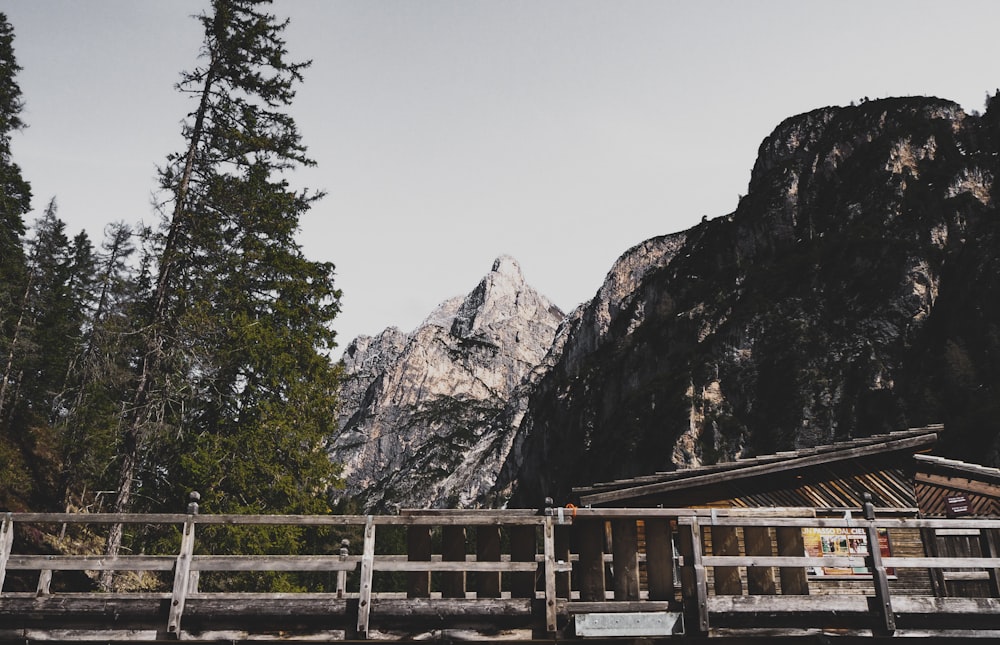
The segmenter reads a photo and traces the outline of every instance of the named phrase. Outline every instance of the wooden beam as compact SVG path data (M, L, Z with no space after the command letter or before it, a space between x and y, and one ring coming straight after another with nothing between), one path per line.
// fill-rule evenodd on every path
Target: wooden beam
M927 484L943 488L967 492L994 498L1000 498L1000 485L981 482L962 477L952 477L936 474L917 472L914 477L915 482Z

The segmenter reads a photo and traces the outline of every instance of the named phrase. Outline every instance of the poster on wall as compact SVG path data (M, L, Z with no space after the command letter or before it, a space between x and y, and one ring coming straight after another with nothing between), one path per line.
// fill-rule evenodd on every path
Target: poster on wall
M814 576L870 576L871 572L865 564L864 558L868 555L868 538L865 528L824 528L808 527L803 529L803 538L806 555L810 557L835 556L848 557L856 557L858 564L853 567L809 567L808 574ZM891 556L888 534L885 529L879 529L878 534L879 547L882 557ZM890 568L886 570L888 575L894 575L894 571Z

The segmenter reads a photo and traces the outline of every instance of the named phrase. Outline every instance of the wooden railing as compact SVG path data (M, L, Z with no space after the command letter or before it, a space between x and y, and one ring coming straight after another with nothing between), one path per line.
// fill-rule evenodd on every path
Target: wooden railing
M549 509L542 511L411 511L391 516L298 516L51 514L0 514L0 640L98 638L236 640L249 637L353 639L376 638L415 639L475 632L477 638L543 638L711 636L821 632L909 635L1000 634L1000 604L994 532L1000 531L1000 520L934 520L899 517L864 518L858 508L852 516L814 517L814 509ZM61 525L86 526L91 531L117 523L139 528L173 526L180 531L179 547L172 553L126 554L111 558L98 554L28 554L26 536L33 526L54 534ZM232 528L245 531L257 527L293 527L332 531L319 553L262 555L205 553L198 535ZM69 587L64 578L72 572L136 572L161 584L152 590L104 592ZM889 546L841 555L807 554L803 530L853 531L860 544ZM241 574L302 572L298 592L254 592L225 590ZM927 544L937 531L981 537L981 555L941 557ZM955 595L934 580L982 580L987 593ZM816 574L839 566L853 574L840 578ZM307 585L320 574L324 582L316 589ZM32 588L24 588L26 574L32 576ZM349 542L331 534L353 534ZM226 576L226 585L210 577Z

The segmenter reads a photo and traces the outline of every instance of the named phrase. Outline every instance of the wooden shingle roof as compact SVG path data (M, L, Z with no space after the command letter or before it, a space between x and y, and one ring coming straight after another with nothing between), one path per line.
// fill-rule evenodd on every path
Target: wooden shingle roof
M741 483L758 482L764 478L804 472L824 471L820 478L833 479L834 483L815 486L797 495L801 499L816 497L810 505L852 505L857 490L842 490L834 481L847 470L859 471L850 475L856 482L868 478L870 484L884 488L883 497L886 501L912 499L911 487L897 476L881 477L878 483L857 467L858 460L898 453L910 454L927 449L935 442L943 426L932 425L831 444L693 468L659 473L572 489L581 506L605 506L668 497L674 497L707 487L725 486L729 491L737 491ZM748 491L746 504L766 505L754 500ZM842 502L838 504L819 504L820 501Z

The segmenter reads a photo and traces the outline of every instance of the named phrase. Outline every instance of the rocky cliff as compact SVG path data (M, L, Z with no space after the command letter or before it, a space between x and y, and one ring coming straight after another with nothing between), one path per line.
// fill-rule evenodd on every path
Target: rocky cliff
M564 315L557 307L527 284L515 260L501 256L471 294L444 302L410 335L391 328L375 338L362 336L349 343L343 358L345 373L341 392L340 431L331 444L331 458L343 464L348 496L359 500L368 510L388 510L392 507L469 506L490 490L508 453L515 426L498 420L553 344L555 332Z
M860 106L824 108L788 119L763 141L748 186L735 211L682 232L649 240L622 254L593 298L565 317L524 284L512 260L502 258L472 295L445 303L412 335L389 329L376 339L360 337L347 349L343 418L333 457L345 463L350 493L364 497L370 506L509 504L535 506L547 495L565 502L573 485L799 448L936 422L946 425L939 453L988 465L1000 465L1000 219L995 198L1000 170L1000 99L994 97L984 115L969 114L945 99L914 97L864 102Z
M572 485L807 446L934 422L946 423L943 453L996 465L1000 432L1000 220L995 201L1000 145L1000 100L994 98L984 116L967 115L954 102L920 97L864 102L861 106L825 108L785 120L761 145L747 193L732 214L705 222L680 235L649 242L659 250L630 281L613 272L597 297L570 315L522 407L524 417L496 490L505 494L514 489L514 504L535 505L547 494L564 501Z

